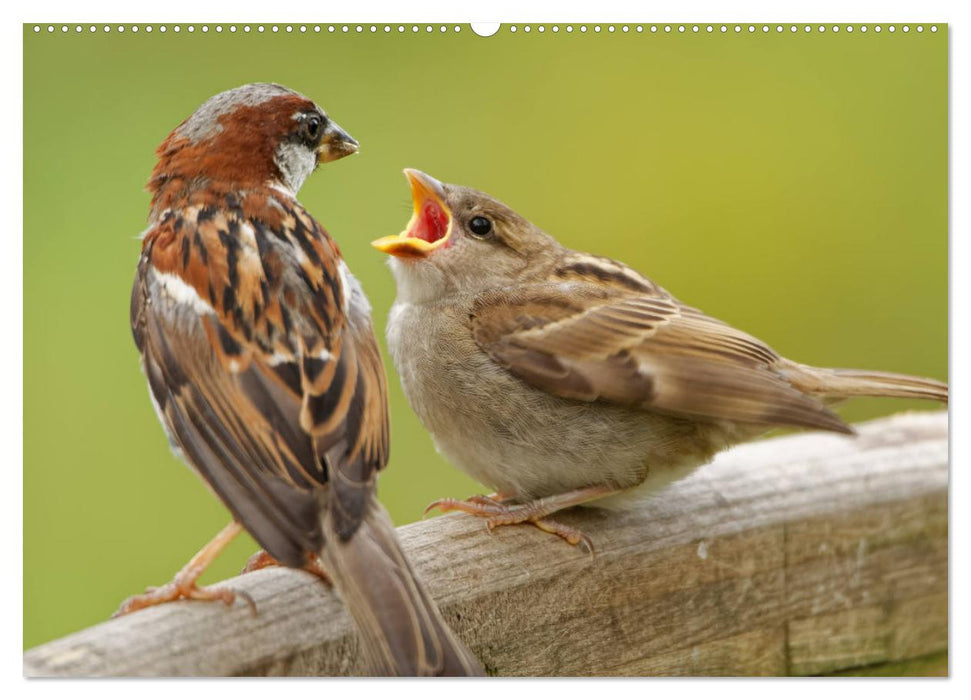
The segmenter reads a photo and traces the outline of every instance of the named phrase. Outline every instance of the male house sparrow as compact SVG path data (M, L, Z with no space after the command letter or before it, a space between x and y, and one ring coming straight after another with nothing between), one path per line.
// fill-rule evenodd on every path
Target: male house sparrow
M636 488L650 493L710 460L716 452L778 426L817 428L850 434L854 431L826 407L826 401L854 396L882 396L948 400L948 386L937 381L880 372L814 368L782 358L763 342L683 304L648 279L617 261L570 250L498 201L473 189L443 184L421 172L406 169L414 201L414 215L403 233L374 241L375 247L389 254L399 293L388 321L388 344L408 399L445 457L478 481L497 490L495 497L478 496L463 502L445 498L429 506L486 516L488 526L529 522L570 542L592 544L577 530L547 519L557 510Z
M274 561L315 571L319 558L356 622L371 672L384 675L481 674L481 667L446 625L405 558L388 515L375 497L376 474L388 462L388 412L385 377L365 296L326 230L296 201L296 193L317 165L355 153L358 144L312 101L278 84L252 84L224 92L208 100L163 141L149 186L154 197L132 294L131 325L155 406L175 452L193 466L235 519L178 574L172 583L126 601L120 613L178 598L233 601L232 590L196 587L196 580L211 560L244 526Z

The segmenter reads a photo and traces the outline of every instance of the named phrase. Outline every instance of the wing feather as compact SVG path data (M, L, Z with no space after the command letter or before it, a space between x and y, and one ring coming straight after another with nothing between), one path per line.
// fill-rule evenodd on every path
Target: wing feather
M779 370L783 360L763 342L681 303L656 286L639 291L581 283L566 284L542 284L484 293L476 299L471 316L472 333L479 346L508 371L534 386L561 397L585 401L604 401L646 410L704 419L819 428L847 432L849 428L818 399L797 390Z
M263 547L281 562L302 567L308 553L318 553L323 543L319 513L322 488L333 494L335 529L342 538L349 538L360 524L373 489L374 473L386 464L388 434L383 371L369 319L351 304L339 274L337 253L323 229L300 208L280 230L249 222L230 206L199 216L190 209L164 219L146 236L133 294L132 326L153 395L171 440Z

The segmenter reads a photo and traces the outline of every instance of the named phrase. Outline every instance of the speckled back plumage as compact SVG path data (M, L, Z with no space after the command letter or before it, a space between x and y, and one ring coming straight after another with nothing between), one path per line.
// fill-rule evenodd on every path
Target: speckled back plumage
M210 99L163 142L150 183L154 201L132 292L131 325L155 405L172 444L258 542L278 561L299 568L320 557L356 621L373 674L481 674L481 667L444 624L401 551L392 524L375 495L376 473L387 464L389 436L386 379L363 291L346 266L333 239L296 200L294 174L357 149L355 143L311 101L281 86L258 84L238 88Z

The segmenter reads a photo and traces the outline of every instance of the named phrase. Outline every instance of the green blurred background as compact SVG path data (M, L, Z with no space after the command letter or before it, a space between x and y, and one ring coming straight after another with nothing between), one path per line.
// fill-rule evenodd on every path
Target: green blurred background
M383 258L368 241L401 230L410 215L410 196L400 169L414 166L447 181L471 185L502 199L570 246L616 257L645 272L685 301L763 338L782 353L809 363L947 376L948 256L947 32L848 33L657 33L509 33L481 39L463 25L460 33L326 33L139 32L24 34L24 644L26 648L105 619L124 597L165 581L229 519L223 507L170 452L149 400L128 326L129 293L150 197L142 190L154 163L153 148L207 97L254 80L282 82L319 102L363 144L359 155L324 167L304 187L300 198L334 235L371 298L380 335L395 292ZM443 461L408 407L389 363L393 436L391 465L380 481L380 494L398 524L417 520L427 502L440 496L464 496L482 490ZM256 546L248 537L235 543L203 580L212 581L235 574ZM851 421L931 405L859 400L841 411Z

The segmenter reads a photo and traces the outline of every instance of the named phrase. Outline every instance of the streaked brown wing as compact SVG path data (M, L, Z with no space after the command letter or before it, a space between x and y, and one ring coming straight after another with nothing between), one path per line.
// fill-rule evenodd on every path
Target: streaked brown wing
M251 534L278 560L297 567L305 564L307 552L317 553L322 543L319 488L328 485L338 535L347 538L359 525L376 470L387 460L387 413L384 401L384 378L369 319L348 321L336 254L319 225L301 209L294 208L279 231L249 223L232 210L210 212L193 220L191 211L149 233L133 292L132 327L159 410L172 440Z
M473 334L479 346L498 363L528 383L558 396L587 401L604 401L655 411L698 418L822 428L846 432L847 426L818 400L795 389L780 370L783 360L762 342L679 302L661 290L651 293L626 292L587 284L540 284L511 291L501 290L482 294L476 301L471 320Z

